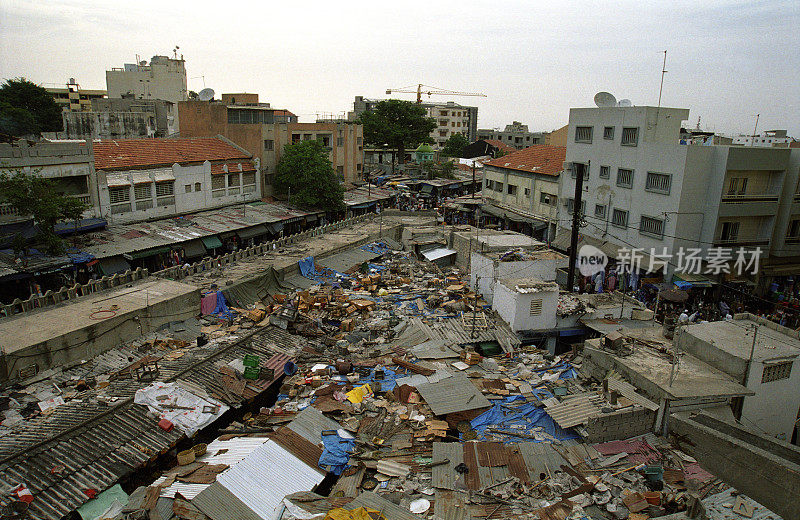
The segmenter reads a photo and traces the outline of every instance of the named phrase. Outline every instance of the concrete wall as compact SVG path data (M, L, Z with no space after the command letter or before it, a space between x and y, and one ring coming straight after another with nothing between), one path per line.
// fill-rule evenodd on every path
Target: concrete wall
M800 449L762 435L753 430L723 422L703 414L688 417L682 414L671 416L671 427L675 433L682 436L679 440L679 446L698 461L703 467L729 484L786 519L800 518L800 466Z
M747 367L747 360L727 352L708 343L688 332L686 328L682 327L676 327L674 338L674 343L677 348L691 354L719 370L728 374L736 381L740 383L744 382L745 374Z
M587 433L586 442L604 442L634 437L652 432L656 418L657 412L641 407L636 407L632 409L615 411L590 418L585 428Z
M558 291L553 291L533 293L521 293L506 287L502 282L495 285L492 307L509 325L514 332L525 331L533 331L550 330L556 326L556 311L558 304ZM542 300L542 309L539 315L531 315L530 309L532 300Z
M477 291L489 304L493 304L493 297L496 280L494 264L492 259L482 254L473 252L471 257L470 268L470 285L472 289Z
M748 389L754 391L755 395L744 398L741 417L744 424L751 426L764 433L785 441L791 441L800 408L800 366L800 359L794 358L791 372L789 378L762 383L763 370L768 366L762 362L754 361L751 367L747 385Z
M557 220L558 211L559 177L531 174L487 165L484 169L484 177L482 191L484 198L518 209L528 214L532 213L545 220ZM487 181L494 181L502 184L502 190L498 191L487 188ZM512 195L508 194L508 184L516 187L516 194ZM542 203L542 194L550 195L550 204ZM529 190L526 196L525 189Z

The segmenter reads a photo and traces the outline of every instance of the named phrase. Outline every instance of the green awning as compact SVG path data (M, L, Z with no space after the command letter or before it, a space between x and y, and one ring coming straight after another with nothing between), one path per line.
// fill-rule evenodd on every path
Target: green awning
M111 275L117 273L122 273L130 269L130 265L124 258L117 256L98 259L98 266L101 273L105 275Z
M185 257L201 257L206 255L206 249L203 244L201 240L195 239L181 244L183 248Z
M166 253L170 252L170 247L166 246L142 251L137 251L122 255L123 257L129 260L133 260L145 258L159 254Z
M695 288L707 288L711 287L713 282L706 277L699 274L682 272L673 272L673 282L685 282L683 283L676 283L675 285L683 286L688 285Z
M201 240L205 246L208 250L212 250L217 248L221 248L223 245L220 239L216 236L208 236L206 237L202 237Z

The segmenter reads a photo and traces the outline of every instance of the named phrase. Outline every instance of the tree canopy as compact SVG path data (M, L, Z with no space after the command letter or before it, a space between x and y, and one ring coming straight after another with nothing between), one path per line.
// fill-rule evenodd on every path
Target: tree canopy
M326 150L319 140L308 140L295 144L286 146L278 164L273 186L279 196L288 196L290 203L303 207L323 209L327 211L334 211L344 209L343 195L344 191L334 170Z
M398 150L399 160L402 164L406 148L414 147L421 143L433 143L430 134L437 126L436 120L427 116L425 108L409 101L391 99L378 102L372 110L364 112L360 118L360 122L363 126L364 138L367 143L377 146L387 145Z
M441 163L437 163L433 161L427 161L422 164L423 171L426 173L428 180L436 178L455 179L455 164L451 161L446 161Z
M35 173L27 173L21 170L17 170L11 173L0 173L0 197L21 215L31 215L38 231L34 241L43 245L48 254L61 254L64 250L63 240L54 232L55 224L62 221L75 221L80 219L87 206L78 199L62 194L56 191L52 180L40 177ZM24 245L19 238L15 237L15 250L20 251L24 249Z
M62 111L51 95L43 88L24 78L8 79L0 87L0 132L15 136L38 134L42 132L57 132L63 130Z
M446 141L441 152L443 156L458 158L462 157L464 150L464 148L470 144L469 139L464 135L460 133L454 133Z

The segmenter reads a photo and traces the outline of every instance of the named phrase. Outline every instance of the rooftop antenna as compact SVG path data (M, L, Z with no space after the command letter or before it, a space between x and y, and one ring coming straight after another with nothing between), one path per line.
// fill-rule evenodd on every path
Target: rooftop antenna
M661 82L660 86L658 104L658 108L660 109L661 102L663 89L664 75L668 72L665 67L666 67L667 50L664 51L664 57L661 74Z
M754 145L756 139L757 131L757 127L760 116L760 114L756 114L756 120L754 128L754 130L751 142L751 146L755 146Z
M205 88L199 92L198 95L198 99L202 101L209 101L213 99L215 94L214 90L210 88Z
M594 101L597 107L612 107L616 106L616 98L611 94L607 92L602 91L597 93L594 97Z
M173 50L174 55L174 59L178 60L177 59L177 50L178 50L181 48L177 45L176 45Z

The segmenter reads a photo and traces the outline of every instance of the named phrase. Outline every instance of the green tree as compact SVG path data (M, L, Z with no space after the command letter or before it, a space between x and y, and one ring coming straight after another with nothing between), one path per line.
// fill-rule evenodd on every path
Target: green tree
M437 163L433 161L427 161L422 164L423 171L427 174L428 181L436 178L455 179L455 164L451 161L446 161L442 163Z
M443 156L450 157L459 158L463 156L464 148L470 144L469 139L464 134L456 133L450 136L445 143L441 152Z
M308 140L291 145L287 145L277 167L277 172L273 185L278 196L288 196L290 203L303 207L323 209L327 211L335 211L344 209L343 194L344 190L334 170L327 151L319 140Z
M437 126L436 120L427 116L425 108L420 105L407 101L391 99L378 102L374 109L363 113L359 121L363 126L364 140L371 145L380 146L388 145L398 150L399 157L398 162L403 163L406 149L422 143L433 143L430 134Z
M16 136L36 134L43 132L55 132L63 130L62 112L52 96L43 88L24 78L6 80L0 87L0 132Z
M58 192L52 180L38 176L37 172L29 173L19 170L10 173L4 172L0 174L0 197L21 215L31 215L38 231L34 241L42 245L48 254L56 255L64 252L64 241L54 231L56 223L63 221L78 221L87 206L78 199ZM24 251L27 244L20 238L15 239L14 246L15 252Z
M493 153L493 158L499 158L508 155L509 152L505 150L500 148L496 148L494 154Z

